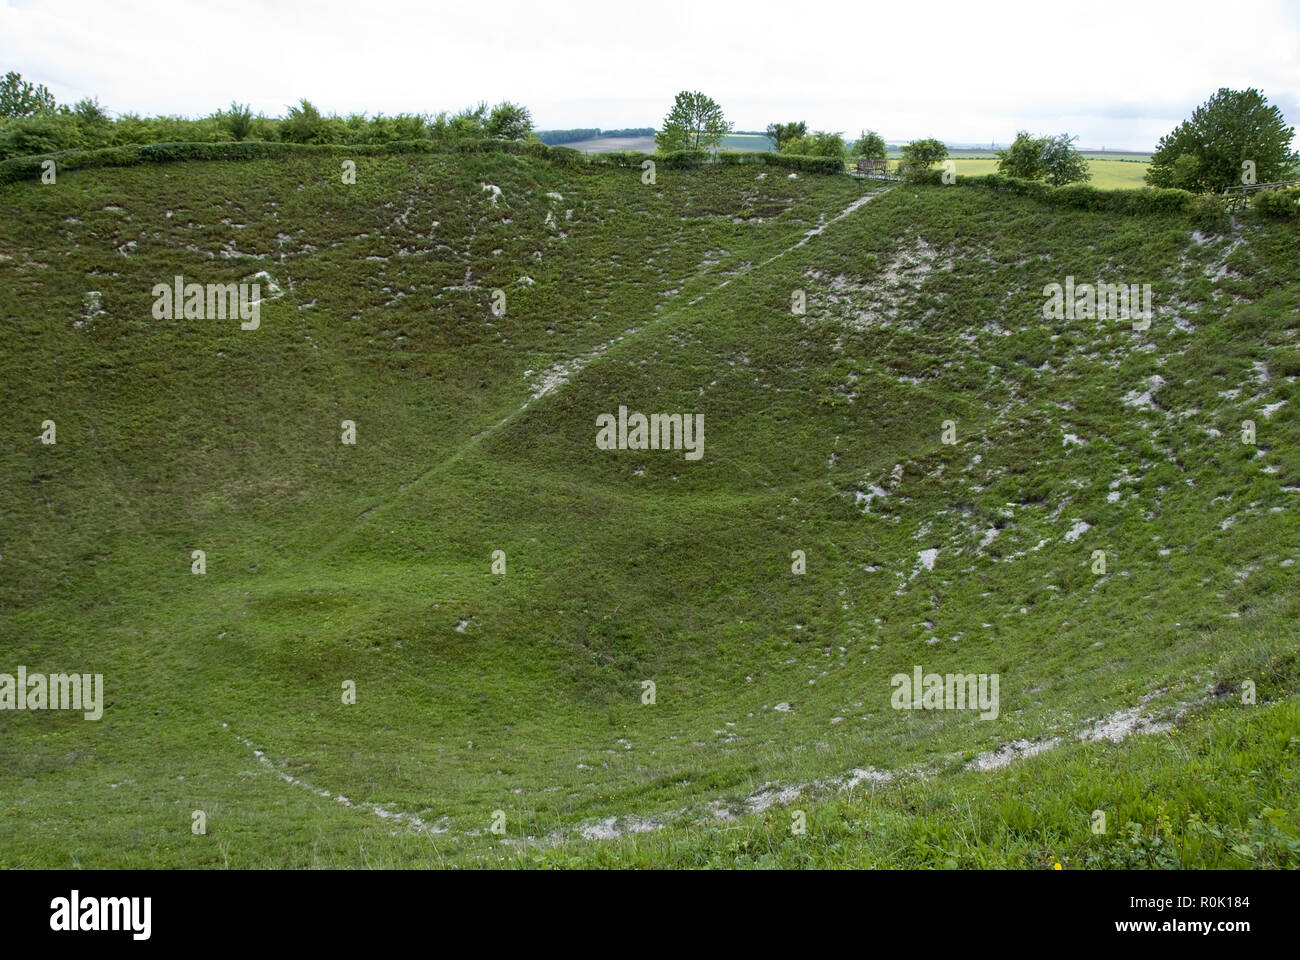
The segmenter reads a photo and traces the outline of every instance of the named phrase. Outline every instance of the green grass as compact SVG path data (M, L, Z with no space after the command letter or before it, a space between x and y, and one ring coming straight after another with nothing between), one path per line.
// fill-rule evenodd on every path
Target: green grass
M635 834L601 845L569 843L545 850L526 849L518 862L527 867L760 868L878 869L904 866L934 869L1060 869L1294 868L1300 849L1293 799L1300 784L1300 720L1294 700L1252 709L1224 703L1170 732L1123 742L1072 746L1025 761L996 776L968 771L937 779L905 779L882 785L866 784L847 795L829 797L810 791L788 807L704 827L671 825L653 833ZM795 832L795 810L804 812L806 832Z
M319 156L73 171L56 183L0 187L0 311L12 330L0 360L0 630L5 670L103 672L110 703L98 724L64 713L0 713L0 863L5 866L836 865L1294 865L1297 438L1293 411L1300 290L1293 226L1243 221L1226 237L1201 237L1181 216L1123 217L1054 208L981 190L895 186L800 244L864 192L856 181L749 167L661 170L651 187L633 170L558 165L525 155L358 156L356 185L339 183L339 159ZM178 273L199 282L238 280L265 269L284 290L252 333L226 321L154 321L150 288ZM1153 284L1159 315L1144 335L1114 321L1042 321L1042 287L1067 276ZM891 710L890 676L913 667L1001 675L1001 716ZM706 415L705 457L595 449L595 416L618 408ZM1187 710L1177 734L1066 746L988 773L964 771L965 763L1012 740L1073 736L1099 718L1140 705L1156 719ZM791 837L788 810L746 816L746 799L770 783L803 790L811 832ZM811 785L869 766L898 775L870 796ZM663 829L612 842L577 838L595 822L653 818ZM434 835L334 799L340 795L446 828ZM1261 703L1227 709L1210 695L1252 679ZM565 385L530 401L543 372L578 359ZM1169 851L1195 814L1220 835ZM1113 811L1107 840L1088 833L1087 812ZM58 422L58 445L37 441L43 419ZM357 446L338 443L341 420L357 422ZM1244 418L1258 421L1258 445L1239 443ZM190 574L191 550L207 550L208 574ZM486 833L496 809L506 814L506 839ZM190 812L202 809L209 834L190 834ZM806 552L807 574L791 574L791 551ZM491 574L492 551L506 552L507 575ZM508 293L504 317L489 309L496 288ZM642 681L657 683L657 703L642 705Z
M1104 160L1093 158L1089 161L1090 185L1102 189L1133 189L1147 186L1144 177L1149 165L1125 160ZM978 176L997 172L997 160L992 157L973 158L956 154L953 158L958 176Z

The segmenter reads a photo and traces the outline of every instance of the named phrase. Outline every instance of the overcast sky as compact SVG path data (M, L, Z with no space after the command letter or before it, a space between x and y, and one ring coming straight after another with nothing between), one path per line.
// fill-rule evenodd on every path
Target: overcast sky
M1081 146L1146 150L1221 86L1259 88L1300 126L1300 0L1253 0L1249 3L1089 0L1085 3L861 0L846 2L779 0L526 0L391 2L383 0L0 0L0 68L47 85L61 103L95 95L112 113L203 115L236 99L273 116L304 95L326 112L434 112L510 98L531 108L537 128L658 126L679 89L699 89L717 100L738 129L762 129L771 121L797 120L854 137L865 126L893 141L932 136L952 142L1009 142L1018 129L1078 134Z

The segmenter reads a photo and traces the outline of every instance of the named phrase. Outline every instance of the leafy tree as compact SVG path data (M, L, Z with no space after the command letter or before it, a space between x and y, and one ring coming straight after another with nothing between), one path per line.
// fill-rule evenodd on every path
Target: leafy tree
M876 132L872 130L863 130L858 139L853 145L851 152L853 156L873 160L885 160L887 155L887 147L882 137Z
M788 141L807 135L806 122L801 121L786 123L770 123L765 132L766 136L773 140L778 151L781 151Z
M83 141L80 145L85 148L96 148L108 146L116 143L116 133L110 116L96 98L82 98L66 115L67 119L76 125Z
M83 124L105 124L111 122L108 114L96 98L84 98L75 104L72 111Z
M1027 131L1018 131L1015 139L1008 149L997 151L999 172L1014 177L1027 180L1041 180L1046 174L1043 158L1045 139L1031 136Z
M488 109L486 103L481 102L474 107L468 107L460 111L446 121L445 127L446 135L453 139L461 139L481 137L487 120Z
M513 140L522 140L527 138L533 127L530 111L525 107L508 101L504 101L492 108L484 126L486 135L490 137Z
M1290 149L1295 128L1286 126L1280 110L1268 102L1261 92L1253 88L1242 91L1220 88L1208 101L1197 108L1189 118L1160 140L1146 175L1147 184L1158 187L1176 187L1197 192L1222 190L1226 187L1242 183L1243 162L1253 161L1256 183L1287 179L1300 159L1300 155Z
M253 117L249 105L232 101L228 112L223 114L218 110L218 115L234 140L239 141L245 140L250 136L253 126Z
M1078 138L1063 134L1052 137L1034 137L1025 131L1019 131L1009 149L998 151L998 170L1005 174L1027 180L1045 179L1055 187L1074 182L1085 182L1091 178L1088 161L1072 144Z
M822 131L816 131L811 134L798 137L786 141L780 152L795 155L845 158L847 146L841 134Z
M428 131L426 115L397 114L392 119L392 127L394 139L404 141L426 139Z
M323 119L316 107L303 97L298 105L289 107L281 132L283 139L290 142L303 143L318 142L317 138Z
M681 91L677 94L673 107L663 121L660 132L655 137L658 148L664 152L688 149L700 150L718 146L723 138L732 130L732 124L726 120L722 108L714 100L700 92Z
M919 178L929 167L947 158L947 148L942 142L932 138L911 141L903 147L901 152L900 169L907 178Z
M1088 161L1073 145L1074 141L1079 138L1064 133L1043 139L1042 160L1047 182L1055 187L1075 182L1085 182L1091 179Z
M0 118L20 118L52 113L56 108L55 98L44 85L35 85L22 79L20 74L14 71L9 71L0 82Z

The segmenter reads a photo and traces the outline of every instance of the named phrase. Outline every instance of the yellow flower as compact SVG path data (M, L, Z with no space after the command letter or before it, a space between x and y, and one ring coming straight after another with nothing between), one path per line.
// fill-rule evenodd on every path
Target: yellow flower
M1058 871L1062 869L1062 865L1058 862L1054 864L1053 869Z

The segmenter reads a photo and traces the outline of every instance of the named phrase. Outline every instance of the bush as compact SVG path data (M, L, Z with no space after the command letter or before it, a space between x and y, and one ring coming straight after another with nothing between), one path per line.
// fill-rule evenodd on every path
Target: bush
M584 153L574 148L555 146L548 146L544 155L556 163L566 166L574 166L584 163ZM644 157L644 154L626 154L632 156ZM610 164L617 166L622 164Z
M709 152L701 150L676 150L663 155L661 161L666 168L673 169L689 168L703 165L709 161Z
M899 164L899 172L904 180L909 183L919 185L941 185L943 172L937 169L931 169L914 165Z
M1230 228L1231 221L1223 201L1213 196L1205 195L1198 195L1191 198L1188 204L1188 211L1194 225L1204 233L1224 233Z
M232 139L236 141L241 141L249 138L253 129L253 118L251 110L247 104L242 104L232 101L229 112L223 115L223 119Z
M9 121L0 132L0 158L5 158L49 153L81 147L85 144L80 127L75 117L68 115L44 115Z
M1300 376L1300 350L1292 348L1278 348L1268 357L1268 368L1279 377L1289 377Z
M1101 191L1096 188L1083 184L1075 183L1058 187L1055 196L1057 202L1061 205L1074 208L1092 210L1098 209L1105 205Z
M998 161L998 172L1009 176L1027 180L1039 180L1044 178L1046 173L1043 161L1044 140L1034 137L1026 131L1018 131L1015 140L1008 149L997 151Z
M790 169L808 172L827 174L840 174L844 172L844 161L838 157L807 156L779 153L756 153L747 155L755 158L754 162Z
M484 124L484 130L488 137L515 140L522 140L531 133L533 126L530 111L526 107L504 100L492 109Z
M640 169L644 161L654 159L650 154L634 151L616 151L607 153L591 155L589 159L593 165L621 168L635 168ZM566 155L572 154L580 160L583 154L572 148L552 146L551 150L552 156L562 153Z
M342 142L346 133L346 125L338 117L323 117L315 106L304 98L297 105L290 107L287 115L280 128L281 138L287 142L305 144L325 144Z
M822 131L815 132L792 138L783 143L779 152L795 155L838 158L842 165L847 153L847 147L841 134Z
M1251 201L1251 208L1257 216L1273 219L1293 219L1300 218L1300 190L1293 188L1258 191Z
M931 166L947 158L947 147L941 142L931 137L910 142L902 148L899 169L904 179L910 182L923 183L931 182L927 172Z
M1194 212L1192 206L1193 194L1179 189L1142 188L1127 190L1100 190L1085 184L1072 184L1055 188L1043 182L1023 180L996 173L975 177L959 177L959 184L984 187L1033 198L1046 203L1079 209L1135 215ZM938 182L938 171L931 171L933 182Z

